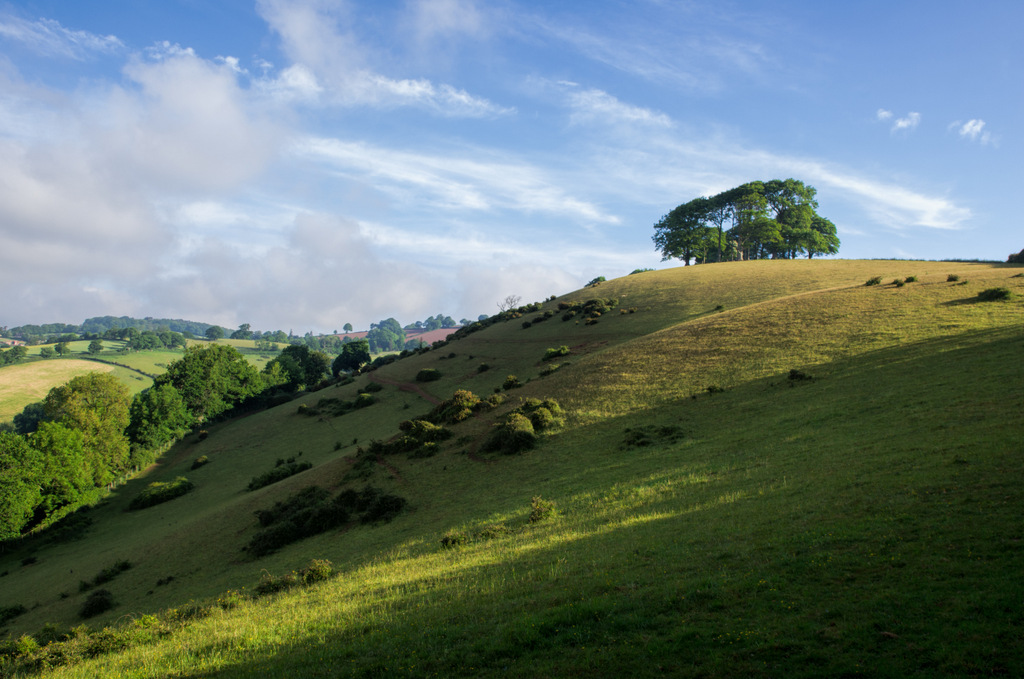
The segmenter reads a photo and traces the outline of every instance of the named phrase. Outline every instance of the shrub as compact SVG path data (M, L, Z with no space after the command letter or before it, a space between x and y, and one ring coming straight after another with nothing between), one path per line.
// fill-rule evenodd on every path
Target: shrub
M864 285L869 286L879 285L881 282L881 276L876 276L867 280Z
M443 548L453 548L457 546L463 545L469 542L469 537L465 532L457 531L450 531L443 535L440 542Z
M170 482L157 482L151 483L136 497L132 500L129 506L129 510L138 510L166 502L181 496L194 489L194 484L185 477L180 476Z
M901 279L893 279L895 280L891 283L896 287L903 287L905 284L903 280Z
M564 412L559 403L553 399L546 399L542 401L538 399L524 399L522 404L513 412L521 414L529 418L535 430L539 432L562 424L564 420Z
M600 283L606 281L606 278L603 276L598 276L586 284L585 287L595 287Z
M426 382L437 381L443 376L438 370L431 368L427 368L419 371L414 379L418 382Z
M490 368L489 364L485 363L481 363L478 367L477 369L477 373L481 373L485 372L490 369Z
M634 270L628 275L634 275L646 272L653 271L655 270L652 268L638 268Z
M198 434L198 441L202 441L206 439L210 433L206 430L200 430Z
M95 591L86 599L81 608L79 614L81 618L90 618L112 609L115 605L115 601L111 592L105 589L101 589Z
M546 361L554 359L563 356L568 355L570 352L569 346L563 345L557 348L548 348L545 353L543 360Z
M1012 295L1011 291L1007 288L1003 287L997 287L995 288L990 288L979 292L977 296L980 301L997 301L1010 299Z
M383 390L383 385L377 382L369 382L367 385L359 389L357 392L361 394L366 393L374 393L379 392Z
M909 276L907 277L906 277L904 282L907 283L917 282L918 280L916 276Z
M502 388L507 391L516 388L523 386L516 375L508 375L503 383Z
M20 604L17 604L12 606L8 606L0 608L0 626L6 625L10 621L28 611L26 607Z
M798 381L809 380L813 379L811 376L797 369L791 369L787 378L792 381Z
M480 402L480 398L468 390L457 390L451 398L436 405L424 419L437 424L455 424L470 417Z
M525 321L521 324L523 329L527 329L531 327L532 323L529 321Z
M313 464L306 462L288 462L288 463L276 465L274 469L252 478L248 485L248 490L252 491L272 484L299 473L308 469L312 468Z
M534 496L531 501L531 508L528 519L530 523L538 523L553 517L556 513L555 504L551 501L544 500L539 496Z
M192 464L190 469L195 470L209 463L209 460L207 456L203 455L195 459Z
M299 578L304 585L308 585L328 579L333 573L333 565L331 561L324 559L312 559L307 566L299 571Z
M541 371L540 376L545 377L550 375L558 371L563 366L560 364L551 364Z
M503 422L495 426L482 447L484 451L493 451L511 455L531 449L536 445L536 435L533 424L529 418L521 413L513 412L508 415Z
M959 275L955 274L948 274L947 277L947 282L956 282L960 280L960 279Z

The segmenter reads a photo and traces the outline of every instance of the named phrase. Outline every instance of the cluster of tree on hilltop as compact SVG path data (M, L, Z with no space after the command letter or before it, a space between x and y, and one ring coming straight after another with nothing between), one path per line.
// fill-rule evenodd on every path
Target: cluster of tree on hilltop
M838 253L840 242L833 223L817 214L816 190L797 179L750 182L710 197L699 197L676 207L655 224L653 240L665 259L677 258L689 265L692 260L697 262L776 258L791 258Z

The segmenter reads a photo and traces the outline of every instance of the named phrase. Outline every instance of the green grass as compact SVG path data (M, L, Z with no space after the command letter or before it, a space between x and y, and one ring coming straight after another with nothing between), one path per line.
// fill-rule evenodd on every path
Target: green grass
M1021 527L1024 474L1019 458L1024 396L1024 282L1005 266L956 263L823 261L746 263L652 272L604 283L573 298L616 297L635 314L612 312L591 327L552 318L524 330L516 319L382 369L372 376L386 384L374 405L336 418L300 416L295 409L325 397L352 399L368 379L302 396L276 409L212 427L206 440L185 439L144 476L119 489L90 514L95 520L82 540L47 545L44 537L0 555L0 607L23 605L29 610L7 624L12 635L38 630L45 622L78 625L77 574L91 575L122 559L134 565L108 586L119 606L88 621L94 627L207 599L211 612L158 641L54 671L54 676L372 676L951 676L1024 674ZM429 411L430 401L465 387L486 398L511 372L526 382L500 408L457 424L438 456L419 460L394 455L372 468L369 483L408 498L411 509L387 525L330 531L253 561L240 550L256 529L253 513L313 482L334 489L366 483L345 480L356 446L397 434L397 423ZM484 456L474 451L491 426L526 397L554 397L567 408L568 422L524 456ZM341 573L327 582L258 600L230 594L234 609L216 604L229 591L251 591L264 571L283 576L313 558L329 558ZM134 514L122 511L143 486L184 474L197 485L190 495ZM242 491L254 472L298 453L315 468L252 493ZM545 349L564 344L572 349L560 371L543 378ZM1009 286L1016 298L999 304L973 303L979 290ZM554 501L556 517L530 524L531 498ZM440 545L450 531L490 536L451 550ZM919 279L908 287L862 286L873 275ZM426 367L440 370L442 379L400 390ZM945 282L950 272L970 281L965 287ZM787 380L794 367L813 379ZM188 471L201 454L211 463Z

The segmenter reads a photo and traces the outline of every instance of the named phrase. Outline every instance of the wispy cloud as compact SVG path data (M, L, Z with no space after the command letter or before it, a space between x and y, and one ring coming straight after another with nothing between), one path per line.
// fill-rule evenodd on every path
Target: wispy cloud
M438 207L466 210L513 210L525 213L550 213L582 221L615 224L620 220L591 203L568 194L560 188L555 178L537 166L511 161L486 162L477 159L482 153L469 157L459 157L451 153L434 155L396 150L364 143L322 138L308 138L295 145L295 154L328 162L339 173L356 178L370 175L378 189L391 192L394 197L409 201L426 201Z
M331 5L308 0L287 3L280 0L259 0L257 7L272 29L281 36L284 50L293 63L278 76L263 84L265 89L278 95L295 95L296 99L339 106L364 106L385 108L416 107L444 117L485 117L509 115L515 112L514 108L503 106L448 84L437 84L426 78L394 78L371 66L378 51L359 41L349 27L351 17L345 4ZM459 10L472 5L454 1L450 2L428 2L419 9L431 18L433 32L468 31L470 25L455 18Z
M984 120L978 119L971 119L964 123L958 120L949 125L949 129L956 130L960 137L986 145L993 144L995 140L989 131L985 130L986 124Z
M44 18L32 21L8 15L0 18L0 36L20 42L40 54L83 60L95 53L109 53L118 51L124 47L123 43L113 35L102 36L90 32L65 28L58 21Z
M881 121L885 121L890 119L893 117L893 113L887 109L879 108L876 113L877 120Z
M596 121L615 124L620 123L651 125L659 127L671 127L673 123L667 115L646 108L629 105L604 91L596 89L578 90L569 91L568 102L573 111L572 117L573 122Z

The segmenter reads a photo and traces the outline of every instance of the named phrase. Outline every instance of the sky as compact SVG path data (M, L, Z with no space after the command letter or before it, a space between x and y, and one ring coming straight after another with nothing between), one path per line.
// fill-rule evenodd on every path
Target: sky
M751 181L793 177L817 188L818 212L838 226L841 258L1004 259L1024 247L1024 229L1019 214L1024 98L1024 2L924 0L838 2L685 0L518 2L514 0L75 0L0 2L0 325L80 321L102 315L175 318L271 331L332 332L349 322L359 329L391 316L406 324L440 313L458 320L493 313L509 294L530 302L569 292L598 276L619 277L639 268L667 268L651 241L655 222L677 205Z

